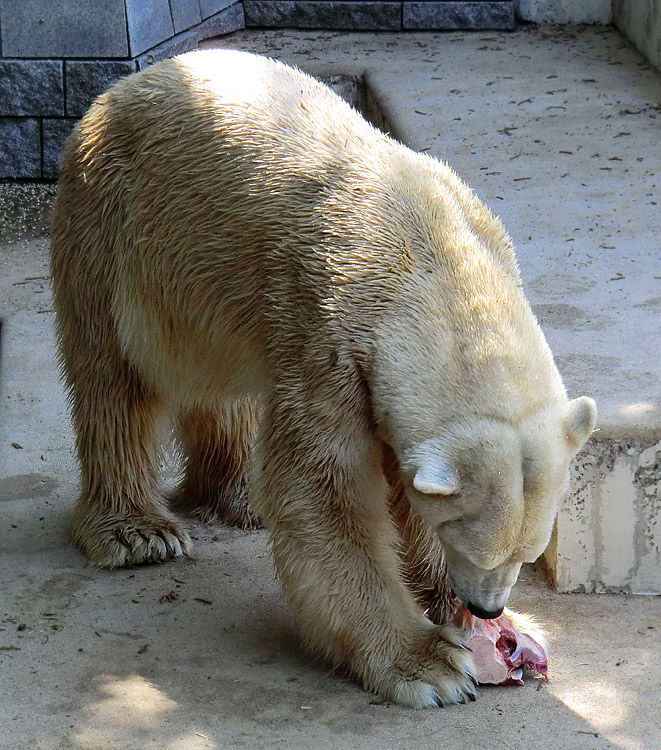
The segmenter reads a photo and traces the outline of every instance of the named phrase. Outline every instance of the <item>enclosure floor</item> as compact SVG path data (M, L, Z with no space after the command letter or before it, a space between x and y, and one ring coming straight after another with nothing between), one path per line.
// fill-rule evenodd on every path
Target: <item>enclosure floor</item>
M23 211L1 212L0 267L0 746L5 750L103 750L131 748L169 750L248 748L445 749L655 750L659 745L661 650L661 600L657 597L556 595L528 569L515 589L510 606L535 615L548 629L551 647L549 683L529 677L524 687L481 688L476 704L416 712L380 702L342 674L306 656L299 645L295 623L276 583L264 533L203 526L186 519L195 541L196 559L109 573L91 568L68 541L67 527L78 487L73 442L55 362L43 212L31 202ZM590 393L599 401L603 429L653 432L659 428L658 318L661 307L658 226L661 78L613 29L523 29L514 33L384 34L245 32L208 43L265 52L313 71L364 72L397 137L448 161L504 221L516 244L526 289L572 394Z

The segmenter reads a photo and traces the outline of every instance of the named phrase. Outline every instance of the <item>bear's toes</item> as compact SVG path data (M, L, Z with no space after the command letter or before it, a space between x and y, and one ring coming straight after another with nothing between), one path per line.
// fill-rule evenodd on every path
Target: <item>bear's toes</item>
M399 667L392 693L393 699L399 704L415 708L441 707L476 700L477 681L473 662L469 649L461 642L458 632L454 627L445 625L435 629L425 642L404 660L405 668Z
M142 517L131 516L118 518L85 519L74 524L74 542L96 566L113 569L120 567L141 564L163 562L180 556L189 554L191 545L189 536L172 520L164 516L156 516Z

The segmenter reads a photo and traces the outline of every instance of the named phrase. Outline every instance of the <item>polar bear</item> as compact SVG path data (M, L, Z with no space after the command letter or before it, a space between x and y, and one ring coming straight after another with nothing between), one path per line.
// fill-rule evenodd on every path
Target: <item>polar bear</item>
M52 225L52 269L61 360L69 392L82 476L72 538L96 565L111 567L168 559L188 552L190 541L159 492L157 465L163 419L174 414L185 458L185 473L173 500L203 516L245 526L259 518L269 531L277 571L309 645L352 671L368 689L407 706L426 707L474 699L475 679L470 655L449 620L460 598L479 617L499 615L523 563L535 560L547 545L570 460L595 427L595 404L585 397L569 401L543 335L524 297L511 241L502 226L446 164L411 150L377 130L326 87L300 71L266 58L232 50L187 53L122 80L99 98L73 132L65 148Z

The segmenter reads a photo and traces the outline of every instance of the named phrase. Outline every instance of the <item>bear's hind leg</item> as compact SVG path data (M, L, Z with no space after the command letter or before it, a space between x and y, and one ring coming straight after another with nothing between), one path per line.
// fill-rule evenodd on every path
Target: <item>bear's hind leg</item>
M224 403L213 409L200 406L183 410L178 417L178 434L184 456L184 478L170 500L208 523L220 520L228 525L244 528L256 528L260 524L248 505L248 472L258 419L258 406L248 399L234 403Z

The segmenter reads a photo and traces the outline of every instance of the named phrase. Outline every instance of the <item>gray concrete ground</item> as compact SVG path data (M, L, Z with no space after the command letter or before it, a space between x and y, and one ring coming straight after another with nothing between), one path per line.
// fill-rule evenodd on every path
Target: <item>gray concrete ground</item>
M180 750L240 748L521 748L653 750L660 747L661 602L658 597L558 595L528 570L513 594L512 607L533 613L548 626L551 644L550 683L530 678L523 688L482 688L476 704L419 713L377 701L343 676L301 653L294 624L275 581L264 534L191 524L197 559L109 573L92 569L68 543L67 525L78 482L65 404L55 367L43 212L28 187L3 188L0 199L17 204L0 218L0 585L0 747L7 750L145 748ZM573 395L588 392L600 401L603 429L656 435L659 428L659 309L658 182L661 79L613 30L568 30L524 29L513 34L362 34L246 32L211 43L269 53L312 70L365 71L399 138L448 160L504 220L516 243L526 287Z

